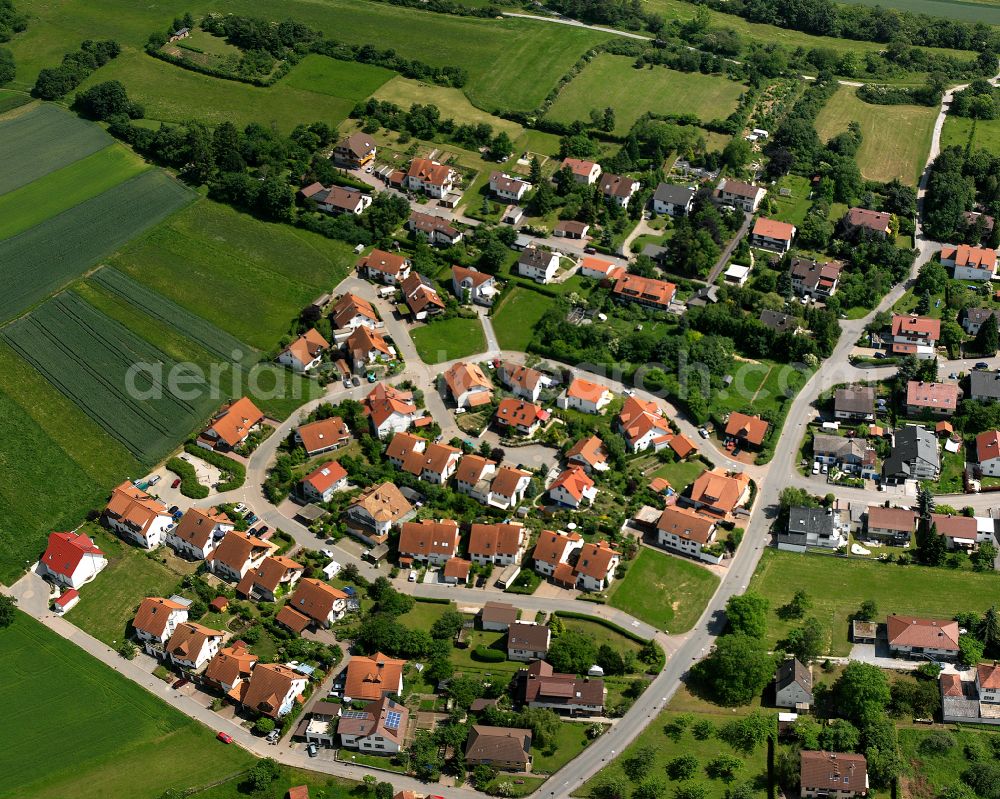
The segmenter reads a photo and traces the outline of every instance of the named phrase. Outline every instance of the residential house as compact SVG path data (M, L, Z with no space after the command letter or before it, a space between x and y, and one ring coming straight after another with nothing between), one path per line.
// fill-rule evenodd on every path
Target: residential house
M471 571L472 564L469 560L457 557L447 560L439 573L443 582L447 584L463 585L467 585Z
M487 504L505 510L514 510L522 501L531 481L531 473L520 469L501 465L490 485L490 491Z
M421 480L443 486L454 473L461 455L461 450L451 446L434 442L404 432L395 434L386 449L386 456L394 466L415 476Z
M574 220L559 220L553 228L553 235L556 237L561 237L569 239L581 240L588 236L590 228L590 224Z
M169 599L158 597L147 597L142 600L133 619L132 624L135 635L147 653L153 656L161 655L164 646L174 633L177 627L188 620L188 605Z
M1000 401L1000 372L981 370L974 370L969 373L969 398L980 402L993 401Z
M450 221L441 217L416 211L411 211L411 215L407 223L407 228L414 233L420 233L427 237L428 243L440 246L453 246L462 240L464 234L452 225Z
M997 253L994 249L962 244L957 245L945 245L940 252L940 257L942 266L953 268L953 275L956 280L967 280L990 281L995 278L997 265Z
M631 394L626 399L616 421L616 428L623 435L628 449L633 453L651 449L658 451L668 446L673 434L663 411L655 402L642 400Z
M507 204L504 209L501 216L501 222L513 226L518 225L524 216L524 211L520 206L513 204ZM525 233L518 237L524 236L530 239Z
M295 432L296 443L302 446L309 458L347 446L351 441L351 432L341 417L334 416L325 419L321 419L299 426Z
M413 191L422 191L434 198L442 199L452 192L458 175L450 166L441 164L433 160L421 158L413 158L406 176L406 186Z
M653 211L658 214L664 214L675 217L687 215L692 209L695 193L694 188L664 183L660 183L657 187L652 198Z
M976 455L980 471L983 476L1000 476L1000 431L992 430L979 434L975 440Z
M915 530L917 522L917 514L911 510L901 508L877 506L869 506L867 511L866 532L867 538L895 544L908 543Z
M623 302L631 302L657 310L668 310L676 294L676 288L675 284L653 278L648 278L630 273L624 273L617 278L612 293L615 298Z
M236 530L229 530L212 552L207 555L206 562L209 569L223 579L239 583L250 569L258 568L266 557L277 547L269 542Z
M454 265L452 269L452 283L453 291L460 302L483 305L488 307L492 305L498 292L496 280L493 275L470 268Z
M493 387L491 383L477 363L456 362L444 373L444 380L458 408L477 407L491 403Z
M264 559L259 567L251 569L246 573L236 588L238 594L256 601L275 602L282 591L292 590L301 578L304 571L304 566L289 558L278 555L270 555Z
M908 425L894 433L891 454L883 463L883 479L897 483L911 479L918 480L935 480L940 472L940 463L937 440L932 432L918 425Z
M591 185L597 181L601 174L602 170L600 164L591 161L572 158L567 158L563 160L563 167L568 168L571 172L575 181L582 184Z
M498 566L506 566L519 562L527 539L523 525L515 523L485 524L475 523L471 525L468 553L471 561L477 564L492 564Z
M206 511L191 507L184 514L173 529L169 531L166 542L178 555L195 560L204 560L213 552L217 544L226 533L234 529L234 525L227 515L213 508Z
M486 765L501 771L526 772L531 770L531 752L532 732L527 729L472 725L466 744L465 755L465 763L472 768L479 765Z
M344 699L378 701L387 696L402 696L404 687L403 678L403 671L407 661L391 658L379 652L370 657L362 656L352 657L347 666L344 685Z
M346 615L348 594L317 579L303 578L286 606L307 617L310 622L318 628L326 628Z
M755 213L767 192L764 188L740 181L723 178L717 186L717 195L720 202L735 207L747 213Z
M378 543L384 543L392 526L413 512L413 508L394 484L390 482L385 482L362 492L347 509L345 513L349 531L360 533L363 540Z
M889 648L893 655L915 659L925 659L939 661L953 661L959 657L959 624L953 620L937 620L892 614L887 617L886 629Z
M848 530L837 511L829 508L790 507L787 528L777 531L776 542L778 550L803 552L810 547L829 549L836 549L848 543Z
M356 132L340 140L334 149L333 154L335 161L350 168L361 168L370 163L374 160L377 150L374 140L367 134L360 132Z
M812 449L814 460L830 465L836 465L845 471L867 478L875 479L875 452L868 447L865 439L816 433L813 437Z
M326 340L315 328L312 328L294 341L278 355L277 362L290 367L294 372L305 373L319 366L322 362L322 354L329 349L330 345Z
M909 381L907 385L906 410L908 416L919 416L925 414L941 416L952 416L956 410L959 396L959 386L954 383L938 383L919 381Z
M691 486L690 495L680 497L681 502L705 513L723 517L733 514L736 509L743 506L750 498L750 478L744 473L730 473L717 468L702 473Z
M234 690L236 694L233 698L240 702L247 711L274 719L282 718L290 713L297 702L304 702L304 694L308 680L304 675L282 664L258 662L251 672L249 679L243 682Z
M516 621L509 626L507 633L507 656L509 660L525 662L542 659L547 655L551 638L551 632L548 626L525 622Z
M358 326L345 341L345 346L350 358L351 366L355 372L362 373L372 364L381 359L391 359L394 355L393 351L380 333L365 326Z
M541 424L549 419L549 412L537 405L521 400L509 398L501 400L498 406L495 417L497 424L509 431L515 432L524 436L532 436L537 430Z
M264 419L264 415L246 396L227 404L219 411L197 440L198 445L207 449L223 450L232 449L242 444Z
M559 400L559 407L566 409L572 409L591 414L600 414L614 398L614 394L604 385L582 378L577 377L573 379Z
M554 583L569 588L578 588L585 591L603 591L610 586L615 577L615 572L620 562L620 553L603 540L597 543L584 543L580 549L575 564L565 563L558 566L553 575Z
M428 278L416 272L411 272L409 276L402 281L401 288L404 300L417 321L421 321L445 311L446 306L433 284Z
M490 174L489 187L491 192L498 197L509 202L520 202L525 195L533 188L530 182L516 178L500 171L495 171Z
M559 255L552 251L530 246L522 250L518 259L518 274L530 278L541 284L551 283L558 272L559 266Z
M852 386L844 388L840 388L835 391L834 398L834 418L841 420L845 420L871 422L875 422L875 392L873 387L867 386Z
M813 684L812 675L809 667L793 657L787 657L776 670L774 682L776 706L780 708L807 709L813 705Z
M1000 666L995 662L991 664L978 664L976 670L975 685L981 701L993 704L1000 703Z
M303 188L299 191L300 196L312 202L318 210L328 213L349 213L359 215L372 204L373 198L371 194L357 189L340 186L324 187L321 183L315 182Z
M190 35L190 28L186 27L182 27L173 31L170 35L168 41L172 43L182 39L188 38Z
M345 293L338 298L331 311L331 320L335 329L352 331L361 325L374 329L378 324L378 316L374 308L367 300L350 293Z
M974 336L978 333L983 323L991 316L1000 324L1000 310L987 308L973 308L969 307L962 310L959 315L959 322L967 334Z
M175 666L197 672L218 653L224 638L224 633L190 621L184 621L177 624L169 638L163 646L163 654Z
M589 716L603 716L606 691L603 679L596 677L579 677L573 674L555 673L551 665L543 660L535 660L525 669L520 670L515 679L514 698L522 706L549 709L561 714Z
M343 748L376 754L395 755L402 749L405 738L409 719L409 712L405 706L388 697L368 703L363 710L343 710L337 723L337 731Z
M404 256L375 249L369 254L358 260L357 267L361 275L377 282L388 285L398 285L409 275L412 267L411 262Z
M931 521L938 534L943 537L949 550L961 550L969 553L976 548L979 537L979 524L976 518L959 515L932 513Z
M942 672L940 676L940 688L942 708L942 721L949 723L959 723L964 724L975 723L996 725L1000 719L1000 668L994 660L994 664L979 664L973 669L967 671L951 672Z
M547 492L551 501L557 505L574 509L579 509L584 502L592 504L596 498L598 491L594 482L583 468L577 465L571 465L561 473L549 487Z
M37 572L41 577L49 579L55 584L65 588L78 589L95 578L109 564L104 553L88 535L77 532L54 532L49 535L47 547L38 564Z
M625 267L607 260L593 256L586 255L580 260L579 274L583 276L599 280L615 280L626 272Z
M758 416L753 416L733 411L729 416L725 429L725 436L734 439L745 448L759 448L763 443L769 428L769 423Z
M704 550L716 541L716 522L711 518L676 505L668 505L661 514L656 524L658 545L693 558L713 563L721 562L721 555L710 554Z
M455 474L457 491L465 495L470 496L485 504L488 500L491 481L496 472L497 462L474 454L467 454L462 456L458 464Z
M224 694L237 693L239 688L250 676L254 667L258 661L258 656L250 652L245 641L238 640L226 647L222 647L219 651L209 662L202 675L202 679L207 685L220 691Z
M602 472L610 468L609 457L603 442L598 436L594 435L580 440L565 454L568 463L580 466L589 474L595 471Z
M487 601L481 610L479 616L481 629L485 631L499 631L504 632L508 630L510 626L517 622L518 616L518 610L515 606L508 603L493 601Z
M627 208L631 199L640 188L640 182L630 177L617 175L609 173L603 173L599 179L602 194L621 208Z
M383 383L378 383L363 401L365 415L369 417L377 437L382 439L389 435L407 431L417 418L418 411L413 399L413 392L401 390Z
M772 250L782 254L789 251L796 232L795 225L763 217L759 217L756 221L752 230L750 242L752 246Z
M553 576L557 569L568 564L583 546L583 539L577 532L566 533L543 530L536 542L532 557L535 570L540 574L547 577Z
M165 505L131 483L127 481L114 488L103 515L105 526L127 539L148 550L156 549L165 539L175 521Z
M828 298L835 294L844 265L838 261L821 263L816 261L802 258L794 258L791 263L790 271L793 291L800 296L806 296L816 298Z
M883 238L888 237L891 232L891 215L887 213L874 211L857 207L851 207L843 219L845 229L850 233L859 232Z
M545 376L542 372L523 365L519 365L509 361L502 361L497 369L497 375L507 388L516 396L528 400L533 403L537 402L545 382Z
M399 544L399 551L401 562L405 559L418 563L434 566L441 566L449 559L457 556L460 539L460 532L457 521L450 519L443 519L437 522L427 519L416 522L408 522L401 525Z
M750 274L752 270L751 266L736 264L734 263L727 267L723 274L724 282L730 285L741 287L747 283Z
M866 758L861 754L818 751L800 751L800 795L805 799L849 799L866 796L869 786Z
M797 334L799 330L799 320L795 317L791 315L767 309L763 309L760 313L759 320L764 326L778 333L788 333Z

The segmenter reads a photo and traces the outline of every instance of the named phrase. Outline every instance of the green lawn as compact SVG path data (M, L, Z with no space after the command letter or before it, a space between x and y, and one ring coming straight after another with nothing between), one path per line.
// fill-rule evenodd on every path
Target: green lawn
M417 600L411 610L399 617L398 621L409 629L429 631L434 622L450 608L454 610L454 605L450 603L422 602Z
M955 746L944 752L932 751L922 748L920 744L936 731L913 727L900 729L898 736L906 775L910 778L911 796L918 795L911 789L919 787L927 789L919 795L937 795L945 789L961 784L961 773L977 765L965 753L966 747L978 747L988 753L992 752L991 744L996 738L998 731L984 725L979 731L967 726L963 728L949 725Z
M732 375L734 379L730 387L714 392L710 403L713 414L720 416L733 411L761 413L769 409L777 410L786 404L789 394L795 395L810 375L790 365L767 361L736 361Z
M855 87L842 86L821 111L816 121L816 128L821 140L825 141L846 130L850 121L857 121L861 126L863 141L857 156L858 165L865 178L882 182L898 178L905 183L916 185L928 155L934 123L938 112L937 108L909 105L871 105L857 98Z
M396 72L378 66L337 60L323 55L308 54L281 80L282 84L304 91L325 94L344 99L356 101L364 100L379 89L382 85L396 77Z
M603 111L607 106L615 109L615 133L624 136L643 113L674 114L691 113L704 121L726 117L734 109L746 87L725 77L682 72L658 66L636 69L632 57L600 54L564 87L546 115L552 121L567 123L578 120L589 121L591 110Z
M277 777L264 796L280 798L286 797L289 788L302 785L308 785L310 799L346 799L358 796L359 783L314 772L281 766ZM245 799L249 795L240 787L244 781L241 777L236 777L219 784L188 794L189 799Z
M30 96L19 92L4 90L0 90L0 114L6 113L27 104L32 101Z
M625 652L630 651L637 655L641 648L641 644L633 639L604 624L594 620L569 617L559 617L565 629L579 632L592 640L598 647L606 643L618 652Z
M550 308L554 300L540 293L521 287L514 287L505 296L491 317L498 341L502 349L509 350L525 351L532 339L534 326Z
M449 319L430 322L413 327L410 332L414 344L420 357L425 363L434 364L483 353L486 349L485 333L478 318L453 317Z
M630 564L624 579L615 582L609 592L609 603L657 628L674 634L688 631L697 621L720 581L712 572L690 561L643 547L634 561ZM656 596L656 601L650 601L651 596Z
M773 218L801 227L811 204L809 197L811 191L810 182L807 178L796 175L786 175L770 190L769 197L778 204L778 213L772 214ZM791 193L789 197L781 196L781 189L788 189Z
M545 750L534 749L533 754L532 772L536 774L550 774L556 772L571 760L583 753L589 742L586 733L588 725L580 723L561 721L555 741L549 749Z
M187 788L226 778L252 765L253 758L238 746L226 746L214 740L214 732L183 715L24 614L18 613L14 624L0 634L0 660L4 665L4 678L0 683L0 692L9 725L17 730L0 749L0 771L3 775L0 796L39 799L107 799L111 797L155 799L168 787ZM72 742L56 755L52 750L56 740Z
M698 477L706 468L705 464L696 458L684 461L676 461L662 465L648 476L648 480L658 477L662 477L668 480L673 488L680 493Z
M849 617L865 599L874 599L878 606L880 617L895 613L949 619L961 611L982 612L995 602L1000 590L1000 574L915 566L901 566L865 560L782 552L768 548L765 552L751 583L750 589L768 598L771 604L767 641L774 644L801 622L780 620L775 611L791 599L796 590L805 589L814 604L807 614L820 620L828 637L830 654L843 656L849 653Z
M718 725L721 720L712 715L694 714L686 726L675 731L673 724L682 714L672 711L662 711L622 753L571 795L584 797L591 796L593 788L609 777L622 777L628 782L620 763L641 748L651 747L656 753L653 765L640 776L639 783L649 776L665 783L670 796L676 787L705 787L705 799L724 799L728 786L722 781L708 778L704 769L708 762L720 754L728 754L740 757L744 761L735 781L741 783L750 782L756 797L766 796L766 747L758 747L751 755L743 755L713 736L705 740L696 739L690 729L693 722L706 719ZM693 755L698 758L700 767L695 776L690 780L680 783L670 781L665 771L668 762L681 755ZM731 712L727 718L734 718Z
M990 151L995 155L1000 155L1000 120L976 120L949 115L946 119L941 136L941 147L958 146L964 148L970 143L973 150L982 148Z
M964 449L956 453L949 452L942 450L941 457L941 471L938 481L932 490L936 493L943 493L948 494L961 493L964 489L964 483L963 476L965 468L965 456Z

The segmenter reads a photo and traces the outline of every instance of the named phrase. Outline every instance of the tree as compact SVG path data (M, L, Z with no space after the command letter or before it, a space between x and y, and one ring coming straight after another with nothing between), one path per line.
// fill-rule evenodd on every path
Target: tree
M593 787L591 794L594 799L626 799L629 794L629 784L624 776L611 774L605 777Z
M463 627L465 618L455 607L450 607L441 614L432 625L430 631L431 636L436 639L443 640L447 640L453 638Z
M662 799L666 791L666 786L661 778L654 776L650 776L639 784L632 792L632 799Z
M982 324L975 338L974 344L976 351L983 355L994 356L1000 346L1000 333L995 315L990 314Z
M947 552L947 545L943 537L938 532L936 524L932 522L928 528L926 523L921 523L918 527L916 539L917 547L916 555L920 562L929 566L939 566L945 559Z
M87 117L98 120L106 120L116 115L122 115L135 119L143 115L141 106L133 103L129 98L123 84L116 80L112 80L97 84L76 95L74 107Z
M795 619L802 618L811 606L812 602L810 597L804 589L798 589L788 603L780 608L778 612L780 617L784 619Z
M17 602L16 598L5 595L0 595L0 629L7 628L12 624L16 617L16 612Z
M537 185L541 183L543 179L543 175L540 163L537 156L533 155L530 162L529 173L529 180L533 185Z
M726 742L736 750L749 755L766 742L772 731L772 721L758 709L745 716L727 723L719 731L719 737Z
M622 769L632 782L637 782L648 773L655 762L657 754L656 747L649 745L645 745L638 748L630 755L622 760Z
M492 140L489 145L490 154L495 160L500 161L504 160L512 154L514 150L514 146L508 134L504 131L500 131Z
M611 107L606 107L603 112L601 118L601 129L606 132L610 133L614 131L616 123L615 110Z
M860 731L848 721L843 719L834 719L827 725L822 727L818 738L818 742L821 749L839 752L851 752L856 750L860 742Z
M721 704L731 706L746 704L763 689L773 676L774 659L767 651L762 641L740 633L721 636L711 654L691 668L691 672L695 682Z
M970 560L975 571L980 572L988 572L993 570L993 565L998 553L995 545L988 541L981 543L975 552L970 556Z
M138 650L135 644L130 639L124 639L120 645L117 651L120 656L127 660L132 660L138 655Z
M553 210L556 202L555 193L551 185L546 181L542 181L537 187L531 201L531 206L533 215L540 216L545 216Z
M261 794L268 790L278 775L279 769L278 763L273 758L264 758L256 763L246 774L246 785L250 788L249 792Z
M0 87L10 82L15 77L16 71L16 66L14 57L12 52L5 48L0 48Z
M275 724L274 720L266 716L261 716L254 724L254 731L259 735L266 735L275 729Z
M884 672L876 666L858 661L851 661L834 685L832 693L841 716L855 722L862 723L885 714L891 698L888 680Z
M706 765L706 772L711 779L720 779L727 783L732 782L736 777L742 766L743 762L739 757L726 753L722 753L711 759Z
M857 613L855 615L856 619L864 621L872 621L877 617L878 611L877 603L872 599L867 599L862 602Z
M741 136L734 136L723 150L721 158L723 165L734 171L738 171L744 168L749 161L752 154L752 150L749 142Z
M1000 617L996 605L992 605L986 612L980 625L977 631L979 639L983 642L985 650L995 653L1000 649Z
M671 759L666 766L667 773L671 780L677 781L681 781L689 779L697 773L700 765L699 759L694 754L684 754Z
M902 764L899 752L895 724L884 714L883 714L863 726L862 733L863 752L867 759L870 779L873 787L888 787L901 771Z
M547 658L554 670L558 672L579 674L584 673L594 664L596 656L596 648L592 639L588 636L574 630L567 630L557 637L551 644Z
M985 650L983 643L972 635L966 634L962 634L959 638L959 646L960 660L967 666L975 666L983 659Z
M800 661L807 662L819 656L823 650L825 639L821 623L815 618L809 618L801 626L790 631L785 642L788 650Z
M394 787L391 782L383 781L379 781L375 787L375 799L392 799L395 793Z
M753 638L762 639L766 633L767 613L769 606L768 600L755 593L748 593L741 595L734 595L726 603L726 615L733 632L743 633Z

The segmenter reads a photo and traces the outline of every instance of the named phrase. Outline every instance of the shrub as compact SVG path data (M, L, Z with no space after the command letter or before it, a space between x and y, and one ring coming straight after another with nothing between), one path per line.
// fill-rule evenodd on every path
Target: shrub
M493 649L480 645L475 648L472 653L472 658L480 662L495 663L506 661L506 654L499 650Z
M192 465L188 462L175 457L167 461L166 468L181 478L180 490L183 496L194 499L202 499L208 497L209 489L198 481L196 473Z
M268 717L260 717L254 724L254 731L260 735L265 735L271 732L275 729L275 724L274 720Z

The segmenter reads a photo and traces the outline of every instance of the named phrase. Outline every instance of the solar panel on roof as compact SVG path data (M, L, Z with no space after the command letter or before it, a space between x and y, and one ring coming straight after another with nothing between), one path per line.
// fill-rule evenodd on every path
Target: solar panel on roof
M392 729L398 729L400 724L401 717L401 713L397 711L388 711L386 718L385 727Z
M346 710L342 712L342 718L353 719L365 719L368 717L368 713L366 711L354 710Z

